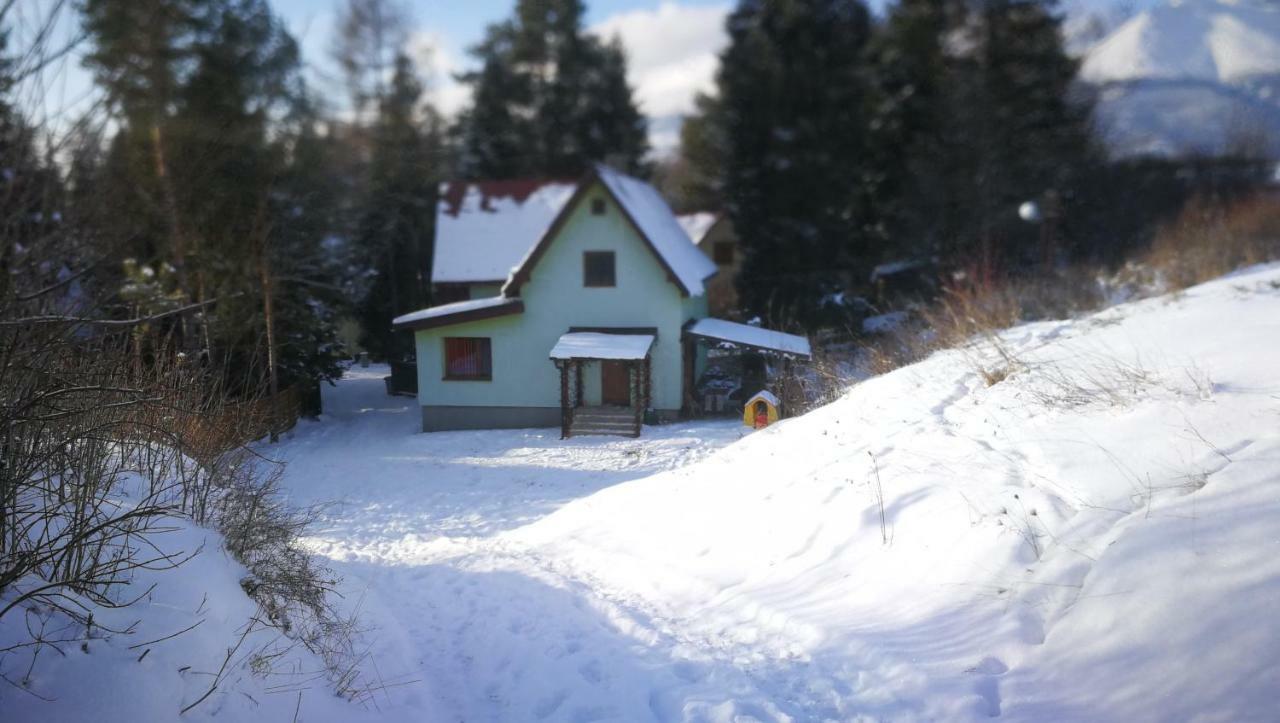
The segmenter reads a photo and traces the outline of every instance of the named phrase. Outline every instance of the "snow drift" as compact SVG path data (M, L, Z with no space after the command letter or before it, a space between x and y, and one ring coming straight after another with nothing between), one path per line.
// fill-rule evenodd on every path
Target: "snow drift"
M1280 669L1280 264L1244 271L1182 293L1119 306L1078 320L1028 324L863 383L829 406L752 434L735 422L702 422L647 428L643 439L560 439L549 430L417 434L412 400L384 396L381 370L354 370L327 397L324 421L304 424L271 454L290 461L286 485L297 503L339 499L308 541L345 579L345 597L372 629L369 659L389 686L364 707L341 701L315 685L301 697L300 720L493 721L520 720L978 720L1263 720L1273 718ZM149 624L132 640L157 638L205 617L203 626L155 648L143 661L122 642L103 642L49 661L36 688L59 699L51 705L12 688L3 698L7 720L167 719L201 693L250 607L237 585L242 572L205 532L186 530L174 542L188 548L209 537L203 554L147 600ZM243 666L194 716L241 720L289 720L300 698ZM315 665L301 658L302 680Z
M1001 335L999 345L939 354L919 364L862 384L837 403L755 435L701 464L601 491L506 537L600 597L628 609L638 640L671 648L672 664L702 671L695 681L650 695L658 719L744 716L802 720L870 718L967 719L998 715L1026 720L1263 719L1273 714L1280 669L1280 564L1275 547L1280 528L1280 271L1274 267L1216 281L1180 296L1128 304L1080 321L1030 324ZM987 388L975 367L1011 364L1007 379Z
M641 440L560 440L538 431L412 435L412 410L340 385L353 414L299 434L291 444L293 490L303 498L347 497L348 503L312 541L364 596L368 618L382 630L375 654L382 668L422 680L380 711L395 720L973 720L996 715L1017 720L1269 719L1280 674L1280 377L1280 265L1248 271L1171 296L1122 305L1080 320L1030 324L863 383L829 406L735 441L739 427L717 423L651 428ZM1005 379L988 388L979 372L999 366Z

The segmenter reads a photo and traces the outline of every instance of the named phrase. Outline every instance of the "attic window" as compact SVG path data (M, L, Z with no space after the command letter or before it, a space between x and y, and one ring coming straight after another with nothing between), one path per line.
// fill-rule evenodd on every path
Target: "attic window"
M615 253L611 251L588 251L583 254L584 264L584 287L616 287L616 276Z
M605 199L601 197L594 197L591 202L591 213L594 215L605 215L606 211L606 206Z

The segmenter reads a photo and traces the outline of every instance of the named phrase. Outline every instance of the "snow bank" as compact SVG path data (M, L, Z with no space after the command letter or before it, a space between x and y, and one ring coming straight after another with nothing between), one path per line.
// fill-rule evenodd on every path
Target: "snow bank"
M378 709L385 720L979 720L1262 720L1272 718L1280 672L1280 409L1280 266L1252 269L1171 297L1148 299L1077 320L1020 325L983 346L945 353L861 384L831 405L751 434L735 421L651 427L641 439L559 439L556 430L416 434L416 407L382 393L377 373L346 379L327 395L324 421L302 424L274 453L290 460L287 484L300 502L340 499L309 542L348 579L344 592L378 629L372 653L384 674L420 682L393 690ZM1004 365L1004 380L988 388L978 372Z
M972 365L1003 363L995 350L946 353L859 386L838 403L762 431L701 464L599 492L505 538L612 604L630 609L625 633L666 650L672 663L701 670L697 680L654 694L659 718L708 717L728 711L776 719L914 718L960 720L999 715L1024 720L1266 719L1273 712L1280 673L1280 559L1270 542L1280 539L1280 384L1273 365L1280 356L1280 270L1272 267L1202 286L1175 300L1163 298L1120 307L1087 319L1020 326L1002 337L1020 363L1006 380L988 389Z
M130 607L111 609L88 605L96 625L89 641L82 644L83 628L68 629L65 617L42 610L13 610L0 623L0 649L32 639L27 626L51 640L73 638L74 643L56 643L41 650L23 689L6 685L0 688L0 707L5 721L179 721L181 710L199 700L213 686L216 673L227 663L217 689L180 719L185 720L292 720L296 710L299 720L357 721L368 719L370 710L335 697L325 678L319 659L268 629L244 634L256 607L239 585L248 572L224 552L221 536L178 518L167 522L172 531L152 537L164 553L178 557L199 553L176 570L141 570L126 589L117 591L121 599L142 598ZM23 681L31 659L29 647L0 654L0 671L17 684ZM267 664L259 653L281 653Z

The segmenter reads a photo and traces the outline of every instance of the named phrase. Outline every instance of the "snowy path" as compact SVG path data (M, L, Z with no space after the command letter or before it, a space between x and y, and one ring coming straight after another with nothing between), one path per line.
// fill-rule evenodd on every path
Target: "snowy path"
M539 718L590 720L657 703L662 693L706 676L692 667L673 666L642 613L605 600L580 584L556 574L548 561L499 539L500 534L529 524L568 503L613 485L691 463L747 433L735 420L647 428L642 439L584 438L563 442L555 429L419 434L415 400L384 395L384 368L353 369L336 387L324 389L326 416L319 422L303 422L284 444L264 451L288 464L287 483L296 503L331 503L309 543L345 577L347 595L361 600L364 619L376 627L374 658L386 678L419 680L405 696L397 689L387 713L396 718L482 721ZM618 701L625 690L637 700Z
M1255 269L1170 297L1128 304L1080 320L1022 325L1001 335L1002 351L983 347L934 355L923 363L860 384L835 403L754 434L729 421L650 428L642 439L559 439L554 430L418 434L414 401L384 396L380 370L358 371L326 393L326 419L301 425L288 441L266 451L290 460L285 485L300 502L344 501L329 510L310 542L347 580L347 594L376 628L372 655L385 679L420 681L388 693L379 710L389 720L978 720L996 716L1019 720L1268 719L1280 680L1280 376L1280 265ZM1005 380L988 388L976 367L1004 363L1016 359Z

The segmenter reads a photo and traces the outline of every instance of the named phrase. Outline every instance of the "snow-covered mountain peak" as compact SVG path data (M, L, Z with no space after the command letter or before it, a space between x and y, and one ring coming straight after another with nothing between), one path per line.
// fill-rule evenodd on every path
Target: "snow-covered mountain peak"
M1134 16L1086 54L1081 71L1083 80L1098 84L1149 79L1199 81L1232 84L1248 83L1252 78L1280 74L1280 3L1257 0L1172 0Z

